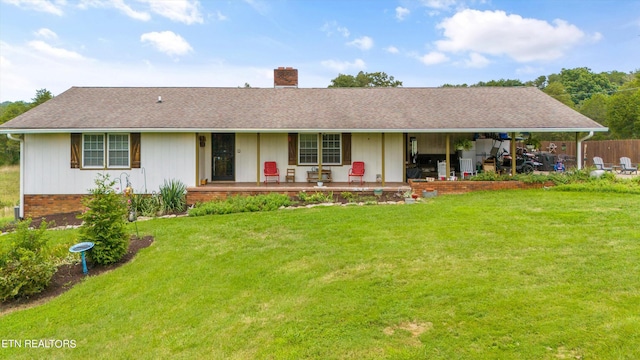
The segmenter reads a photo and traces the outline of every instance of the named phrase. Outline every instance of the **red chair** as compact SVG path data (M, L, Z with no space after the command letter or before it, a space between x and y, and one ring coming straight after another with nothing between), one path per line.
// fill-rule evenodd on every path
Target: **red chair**
M349 171L348 177L349 183L351 182L350 178L353 177L360 177L360 185L364 184L363 183L363 178L365 171L365 163L361 161L353 161L352 166Z
M264 173L265 181L264 179L265 185L270 177L276 177L276 181L279 185L279 170L275 161L265 161L264 164Z

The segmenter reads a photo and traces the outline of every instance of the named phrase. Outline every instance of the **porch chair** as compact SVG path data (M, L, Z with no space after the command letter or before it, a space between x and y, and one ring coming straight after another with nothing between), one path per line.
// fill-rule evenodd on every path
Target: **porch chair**
M609 167L605 166L605 165L602 158L600 157L595 156L594 158L593 156L593 162L596 167L597 170L602 170L610 172L614 171L612 166Z
M462 158L459 160L460 164L460 173L461 179L464 179L466 175L473 176L477 175L477 171L474 166L472 160L473 159L466 159Z
M275 161L265 161L264 164L264 176L265 178L264 183L267 184L269 177L275 177L277 183L279 184L279 170Z
M440 180L455 179L455 171L451 169L449 177L447 177L446 166L446 161L438 161L437 165L438 173L438 179Z
M621 157L620 160L620 173L627 173L631 174L633 173L637 174L638 166L637 168L637 164L634 168L631 163L631 159L628 157Z
M287 169L286 178L286 182L292 181L290 182L295 182L295 169L293 168L289 168Z
M363 183L363 178L365 171L365 163L361 161L353 161L352 166L349 171L348 176L349 183L353 182L349 179L352 177L360 177L360 185L364 184Z

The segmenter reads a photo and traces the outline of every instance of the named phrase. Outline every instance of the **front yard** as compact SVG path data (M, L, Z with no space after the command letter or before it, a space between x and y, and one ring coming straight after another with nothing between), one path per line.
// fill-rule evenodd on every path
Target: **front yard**
M152 234L156 242L120 269L86 280L58 298L39 306L5 314L0 317L1 358L113 358L336 359L479 359L638 358L640 338L640 231L640 196L629 194L539 190L482 192L438 197L420 204L352 207L330 207L155 220L137 223L141 235ZM27 348L25 340L73 340L74 346ZM78 236L75 230L56 231L55 242L73 244Z

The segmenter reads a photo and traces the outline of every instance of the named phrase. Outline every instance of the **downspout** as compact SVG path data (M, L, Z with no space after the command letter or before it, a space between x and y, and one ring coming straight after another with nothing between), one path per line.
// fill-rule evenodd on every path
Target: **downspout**
M577 167L578 169L582 169L583 162L582 155L582 150L581 143L586 140L590 138L594 135L594 131L590 131L589 134L584 137L580 139L578 137L578 133L576 133L576 142L577 154L576 159Z
M19 215L21 219L24 218L24 160L24 135L20 135L19 137L13 137L15 136L7 132L7 137L11 140L20 142L20 178L19 183L20 189L20 193L19 197L20 205Z

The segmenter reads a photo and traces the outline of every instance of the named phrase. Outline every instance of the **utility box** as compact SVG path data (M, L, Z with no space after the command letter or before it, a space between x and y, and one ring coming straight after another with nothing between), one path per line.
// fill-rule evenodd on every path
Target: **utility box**
M20 220L20 208L19 206L15 206L14 209L14 217L16 222Z

